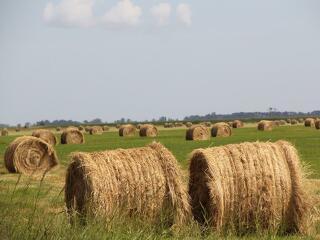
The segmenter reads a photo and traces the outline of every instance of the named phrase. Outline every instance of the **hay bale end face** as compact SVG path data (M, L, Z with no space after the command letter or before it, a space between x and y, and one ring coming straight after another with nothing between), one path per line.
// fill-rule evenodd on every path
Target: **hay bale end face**
M39 138L40 138L49 144L53 146L54 146L58 143L57 142L55 135L49 130L45 129L39 129L34 131L33 130L32 136Z
M239 120L235 120L234 122L233 120L232 127L235 128L240 128L244 126L243 122Z
M211 136L214 137L228 137L232 135L232 130L228 123L220 122L222 123L218 123L214 124L211 130Z
M5 165L9 172L14 173L20 173L28 175L41 175L45 173L54 167L58 165L58 160L55 152L52 146L41 139L36 137L30 136L23 136L15 139L7 148L5 152L4 159Z
M128 149L122 149L91 153L74 153L70 164L67 170L65 189L65 199L68 212L70 216L111 218L116 214L135 218L139 217L158 224L161 219L168 219L171 224L182 225L191 217L191 211L188 199L187 188L183 182L183 175L174 156L163 146L157 143L153 143L145 147Z
M5 128L1 130L1 136L8 136L9 134L9 130L8 132L7 128Z
M103 132L103 128L100 126L95 126L91 127L89 131L90 135L101 135Z
M83 133L76 128L66 128L61 135L61 144L83 144L85 142Z
M209 128L200 124L201 125L194 125L188 129L187 128L186 135L186 140L209 140L211 136Z
M307 118L304 123L305 127L315 127L315 120L312 118Z
M135 126L134 126L131 124L125 124L127 125L122 125L119 129L119 136L124 137L128 137L135 136L136 134L136 130Z
M260 131L272 131L273 129L273 122L271 121L263 120L259 122L257 128Z
M194 218L201 224L212 228L219 232L231 228L240 234L257 231L266 230L274 232L294 233L296 232L305 233L309 225L308 220L310 216L310 206L308 196L304 191L303 182L303 174L298 155L296 150L289 142L279 141L275 143L250 143L234 144L204 149L195 150L192 154L190 164L189 192L191 199L191 205Z
M154 125L150 124L145 124L140 127L140 129L139 133L140 137L156 137L158 134L158 130Z

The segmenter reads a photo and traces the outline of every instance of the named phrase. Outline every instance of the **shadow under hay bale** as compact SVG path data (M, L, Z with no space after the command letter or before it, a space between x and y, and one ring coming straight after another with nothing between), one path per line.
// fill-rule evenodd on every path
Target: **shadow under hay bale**
M139 133L140 137L156 137L158 135L158 131L156 127L154 125L150 124L145 124L141 126L140 129Z
M194 217L201 225L205 225L219 232L232 228L239 234L243 234L258 231L265 231L277 233L306 233L309 227L310 207L310 201L303 188L304 175L296 149L289 142L279 141L275 143L242 143L204 149L197 149L192 154L190 164L189 192L191 199L191 206Z
M136 134L136 130L135 126L134 126L131 124L125 124L127 125L122 125L119 129L119 136L124 137L128 137L135 136Z
M315 120L312 118L307 118L304 123L305 127L315 127Z
M30 136L23 136L15 139L7 148L5 152L4 159L5 165L9 172L14 173L20 173L28 175L41 175L58 165L58 160L55 152L52 146L41 139L36 137Z
M191 211L188 199L187 188L183 182L183 175L174 156L162 145L158 143L153 143L145 147L128 149L120 149L100 152L88 153L78 152L72 154L72 159L67 171L65 189L65 200L68 211L72 221L77 216L82 218L87 217L94 217L111 218L118 214L122 216L126 216L135 218L140 217L144 218L148 221L157 224L163 219L163 214L167 214L164 218L172 224L183 225L191 216Z
M49 144L53 146L54 146L58 143L57 142L55 135L49 130L45 129L39 129L34 131L33 130L32 136L39 138L40 138Z
M222 123L218 123L214 124L211 130L211 136L214 137L228 137L232 135L232 129L227 123L221 122Z
M234 122L233 120L232 127L235 128L240 128L244 126L243 122L239 120L235 120Z
M203 125L199 124L200 125L194 125L187 129L186 134L186 140L209 140L211 136L209 128Z
M8 132L7 128L5 128L1 130L1 136L8 136L9 134L9 130Z
M100 126L95 126L91 127L89 131L90 135L99 135L103 134L103 128Z
M273 129L273 125L275 124L271 121L263 120L259 122L257 126L257 129L260 131L272 131Z
M72 127L67 127L69 128L65 129L61 135L61 144L82 144L85 142L83 133L76 128Z

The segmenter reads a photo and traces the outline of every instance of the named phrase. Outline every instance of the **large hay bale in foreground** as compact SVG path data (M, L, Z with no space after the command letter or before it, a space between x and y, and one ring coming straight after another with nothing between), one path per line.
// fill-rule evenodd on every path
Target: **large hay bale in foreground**
M320 120L316 120L318 121L315 121L315 127L316 129L320 129Z
M192 154L190 165L189 193L191 198L191 205L194 218L201 224L208 225L219 232L230 228L241 234L249 232L264 230L274 232L292 233L297 232L303 233L307 230L309 215L309 201L303 185L303 173L297 151L289 142L279 141L275 143L250 143L234 144L218 147L195 150Z
M271 121L263 120L259 122L257 126L257 129L260 131L272 131L273 127L273 122Z
M92 126L89 131L90 135L101 135L103 132L103 128L100 126Z
M40 138L49 144L53 146L54 146L58 143L57 142L55 135L49 130L45 129L39 129L34 131L33 130L32 136L39 138Z
M232 129L227 123L221 122L219 123L214 124L211 130L211 136L214 137L228 137L232 135Z
M69 128L65 129L61 135L61 144L83 144L85 142L83 133L76 128L68 127Z
M8 132L7 128L5 128L1 130L1 136L8 136L9 134L9 130Z
M67 208L70 216L79 215L82 217L94 217L111 218L118 214L121 216L141 217L159 224L159 220L165 216L172 223L180 225L185 223L191 215L190 205L188 199L187 189L183 182L183 175L179 167L175 158L165 147L158 143L153 143L145 147L128 149L121 149L91 153L84 153L80 152L72 154L72 160L67 170L65 189L65 199Z
M126 137L135 136L136 132L136 129L134 125L130 124L125 124L127 125L122 125L119 129L119 136L124 137Z
M156 137L158 135L158 131L156 127L154 125L150 124L145 124L141 126L140 129L139 133L140 137Z
M4 159L5 165L9 172L14 173L20 173L28 175L41 175L45 173L51 169L58 164L58 160L54 148L43 140L39 138L31 136L23 136L15 139L7 148L5 152Z
M312 118L307 118L304 123L305 127L315 127L315 120Z
M243 122L239 120L235 120L234 122L233 120L232 127L235 128L240 128L244 126Z
M198 125L194 125L187 129L186 134L186 140L209 140L211 136L210 135L210 129L205 126L200 124Z

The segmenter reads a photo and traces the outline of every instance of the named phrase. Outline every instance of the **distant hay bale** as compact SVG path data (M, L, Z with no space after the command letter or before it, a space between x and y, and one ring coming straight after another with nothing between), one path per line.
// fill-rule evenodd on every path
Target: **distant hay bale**
M141 126L140 129L139 133L140 137L156 137L158 135L158 131L156 127L154 125L150 124L145 124Z
M286 119L286 121L289 125L291 123L291 119Z
M84 137L83 133L76 128L68 127L70 128L65 129L61 135L61 144L83 144L84 142Z
M271 121L263 120L259 122L257 128L260 131L272 131L273 127L273 122Z
M131 124L125 124L127 125L122 125L119 129L119 136L124 137L126 137L135 136L136 132L136 128Z
M211 125L211 122L205 122L201 123L201 124L207 127L211 127L212 123Z
M65 189L65 200L69 215L73 221L76 216L85 217L97 217L110 219L117 215L145 219L149 222L153 222L159 224L160 219L166 219L172 224L179 225L183 225L188 221L191 216L191 211L188 199L187 188L183 182L183 174L179 167L176 159L164 146L158 143L153 143L145 147L126 149L120 149L100 152L86 153L81 152L73 153L71 157L71 162L67 170Z
M286 125L288 123L284 120L280 120L280 125Z
M92 135L101 135L103 132L103 128L100 126L94 126L92 127L91 127L89 132L91 136Z
M273 122L272 120L272 125L276 127L280 126L281 124L280 120L274 120ZM258 122L258 124L259 124L259 123Z
M232 129L227 123L221 122L219 123L214 124L211 130L211 136L214 137L228 137L232 135Z
M140 129L142 125L143 124L137 124L136 127L138 129Z
M105 131L105 132L109 131L110 127L109 129L109 126L105 125L104 127L103 125L103 131Z
M315 127L316 129L320 129L320 120L316 120L318 121L315 121Z
M198 125L194 125L187 129L186 134L186 140L209 140L211 136L210 135L210 129L205 126L200 124Z
M118 123L115 127L118 129L120 129L121 125L119 124Z
M85 129L85 132L89 133L91 128L91 126L87 126L83 129Z
M49 130L45 129L39 129L34 131L33 130L32 136L39 138L40 138L49 144L53 146L54 146L58 143L57 142L55 135Z
M176 127L182 127L183 125L183 123L179 122L177 122L173 125Z
M186 125L185 126L189 128L190 127L193 125L192 122L188 122L184 124Z
M1 136L8 136L9 134L9 130L8 132L7 128L5 128L1 130Z
M174 126L174 124L172 123L165 123L164 126L164 128L173 128Z
M298 123L299 122L295 119L291 119L291 125L297 125Z
M59 132L63 129L60 127L56 127L56 131Z
M22 130L20 128L16 128L15 130L16 132L20 132Z
M81 131L85 131L85 129L81 124L79 127L78 125L78 130Z
M304 123L304 119L303 118L299 118L298 121L300 123Z
M191 199L191 205L194 218L201 224L206 225L219 232L232 228L239 234L264 230L275 232L293 233L297 232L306 233L309 223L310 203L307 195L304 191L304 176L296 149L289 142L279 141L275 143L245 143L195 150L192 154L190 164L189 192Z
M239 120L235 120L234 122L233 120L232 127L235 128L240 128L244 126L243 122Z
M31 136L23 136L15 139L7 148L5 152L4 159L5 165L9 172L14 173L20 173L28 175L41 175L53 168L54 166L58 165L58 160L54 148L43 140L39 138Z
M306 126L304 127L315 127L315 120L312 118L309 118L305 119L304 125Z

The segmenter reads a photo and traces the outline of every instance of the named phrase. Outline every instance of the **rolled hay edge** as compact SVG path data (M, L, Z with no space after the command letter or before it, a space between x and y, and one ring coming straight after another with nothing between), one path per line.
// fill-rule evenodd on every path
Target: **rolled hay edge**
M85 143L85 141L83 133L76 128L72 127L69 127L62 132L61 137L61 144L81 144Z

